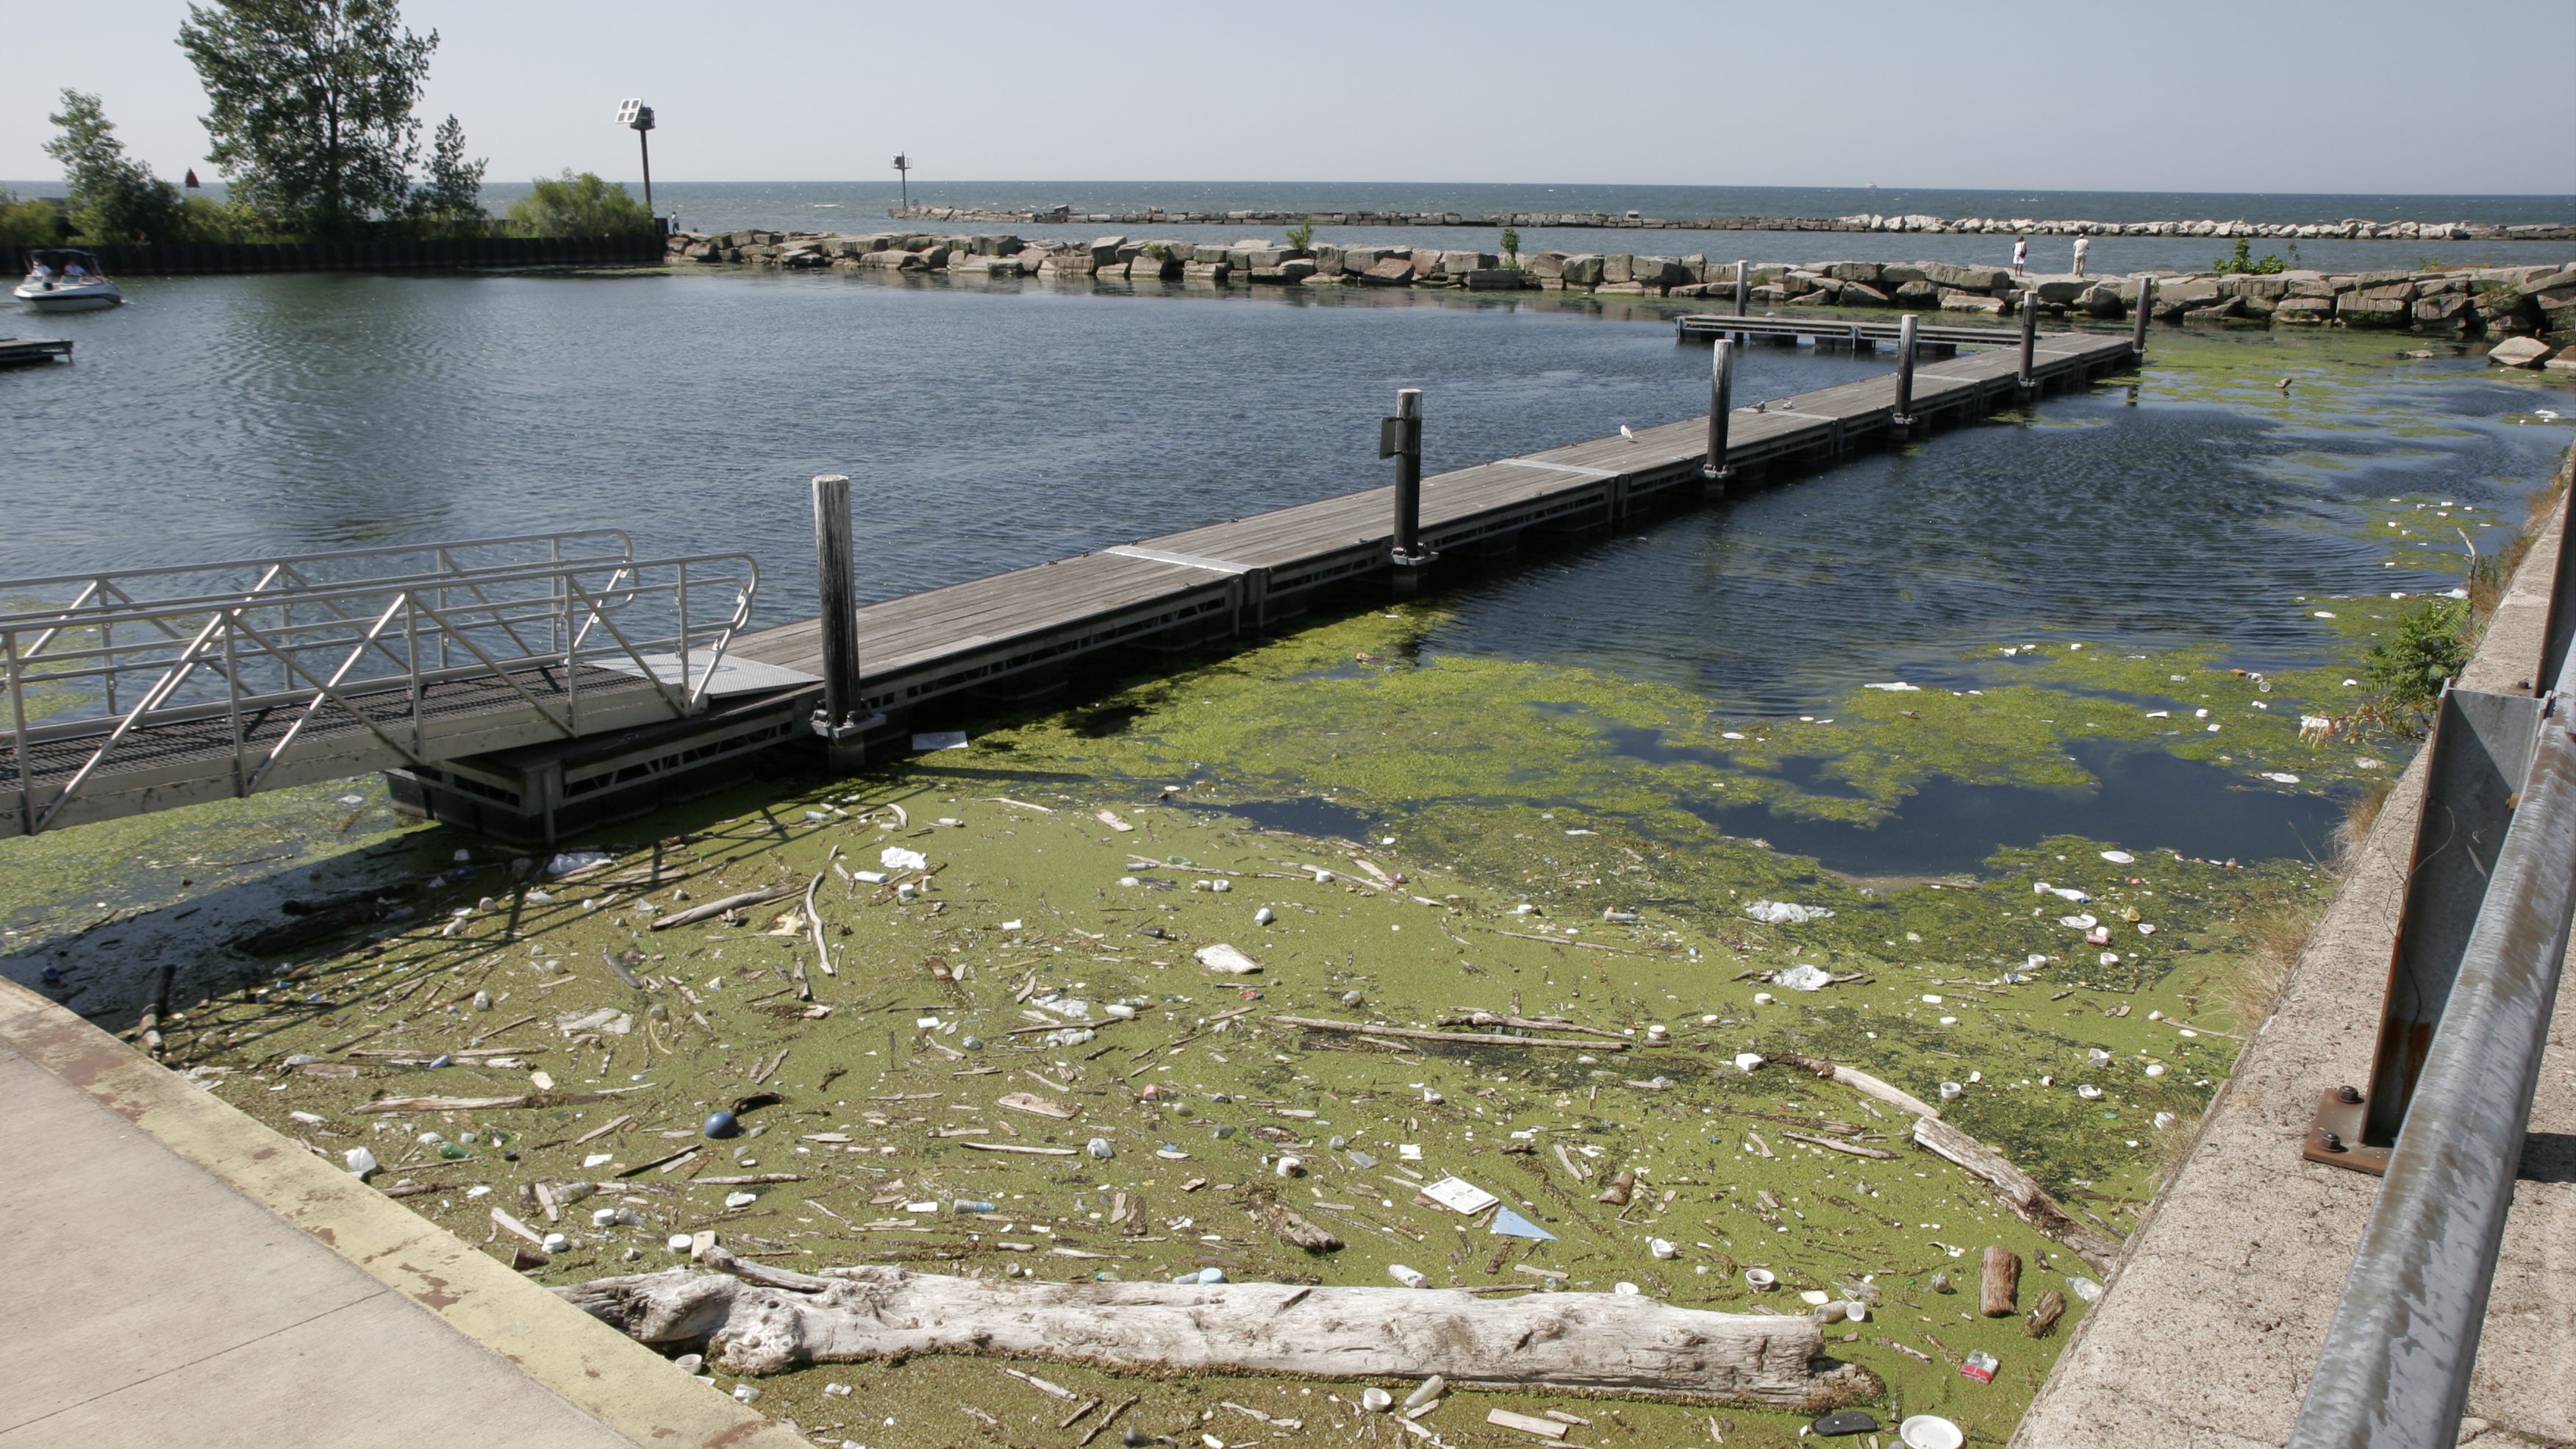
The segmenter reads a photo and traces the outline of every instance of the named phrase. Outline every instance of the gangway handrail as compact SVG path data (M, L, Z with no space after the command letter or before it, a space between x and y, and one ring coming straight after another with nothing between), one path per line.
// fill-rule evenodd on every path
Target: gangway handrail
M580 735L583 671L604 668L637 680L676 718L700 712L732 638L749 624L758 566L747 553L705 553L638 559L631 552L472 566L456 563L456 552L478 546L625 536L615 529L343 551L333 555L0 583L0 591L70 582L84 586L75 603L0 616L0 686L10 701L7 733L21 830L32 835L52 824L128 739L154 728L226 718L236 794L259 790L317 719L334 704L404 762L421 765L428 691L443 685L480 679L514 694L529 715L563 738ZM117 579L201 574L226 568L258 568L251 588L177 599L107 602ZM431 554L443 570L312 583L289 565L319 557L384 556ZM42 806L37 805L31 746L97 742ZM71 688L106 705L72 717L30 718L31 691ZM297 711L273 744L248 738L270 714ZM708 593L733 596L716 618L691 616ZM678 679L667 681L651 656L668 648L678 660ZM146 681L130 706L118 702L118 679ZM118 627L158 632L140 644L114 642ZM245 677L250 665L278 681L262 688ZM528 683L542 676L545 698Z
M537 543L551 543L580 538L616 538L619 556L632 557L633 543L628 531L613 526L492 536L463 540L378 545L287 555L268 555L211 562L122 568L110 567L0 581L0 588L15 589L50 587L110 579L134 580L241 569L262 569L277 565L293 565Z

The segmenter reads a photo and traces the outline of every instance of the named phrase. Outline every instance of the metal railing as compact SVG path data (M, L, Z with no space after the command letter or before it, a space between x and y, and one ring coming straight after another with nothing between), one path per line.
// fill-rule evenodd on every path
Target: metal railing
M2345 1094L2350 1109L2389 1106L2399 1117L2384 1159L2384 1180L2301 1405L2289 1449L2391 1449L2454 1443L2461 1423L2576 908L2576 694L2576 676L2561 623L2571 611L2568 539L2562 534L2539 699L2495 694L2446 699L2443 732L2484 715L2471 767L2448 772L2475 791L2509 790L2493 814L2508 820L2499 843L2452 839L2443 848L2484 862L2446 884L2427 931L2471 911L2464 937L2446 949L2410 952L2402 935L2372 1095L2403 1089L2393 1105ZM2446 811L2438 757L2428 773L2426 819ZM2411 881L2408 917L2419 908Z
M401 762L427 763L462 722L514 714L556 737L581 734L585 694L651 695L672 718L699 712L722 654L749 617L758 569L743 553L636 559L624 532L592 530L0 582L0 681L17 831L32 834L54 825L84 788L120 769L185 756L203 773L229 774L231 794L248 795L274 782L282 765L319 735L361 728Z

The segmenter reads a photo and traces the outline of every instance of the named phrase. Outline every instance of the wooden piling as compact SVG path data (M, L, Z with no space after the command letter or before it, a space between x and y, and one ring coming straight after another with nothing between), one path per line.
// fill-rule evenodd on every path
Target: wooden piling
M1733 294L1734 314L1740 317L1748 314L1749 296L1749 261L1739 260L1735 265Z
M2133 317L2133 350L2141 359L2146 349L2148 328L2155 289L2155 277L2141 274Z
M1734 343L1731 339L1721 338L1714 343L1712 356L1710 409L1707 421L1707 448L1701 474L1716 494L1723 495L1725 481L1731 474L1728 458Z
M1891 420L1896 437L1901 438L1908 436L1913 422L1912 407L1918 320L1915 314L1909 313L1901 317L1895 385L1895 399Z
M1394 458L1397 477L1392 491L1393 515L1390 553L1397 593L1410 594L1418 589L1422 567L1428 564L1431 556L1420 547L1422 390L1409 388L1399 390L1397 413L1381 422L1380 456Z
M2017 378L2020 388L2027 392L2035 388L2035 365L2036 329L2038 294L2035 290L2024 290L2020 296L2020 328L2019 357Z
M854 767L861 763L860 716L863 712L856 614L853 536L850 505L850 480L847 475L825 474L812 479L824 704L815 726L835 767Z

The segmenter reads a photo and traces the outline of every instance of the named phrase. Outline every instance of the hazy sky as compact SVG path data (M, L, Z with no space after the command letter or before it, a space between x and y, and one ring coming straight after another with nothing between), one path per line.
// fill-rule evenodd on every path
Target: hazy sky
M914 154L918 179L1458 181L2287 192L2576 194L2576 0L2454 0L2440 7L2386 0L2162 0L2150 6L1955 0L1950 3L1468 3L1200 6L1039 3L755 5L654 0L408 0L410 26L440 32L423 118L455 112L495 181L579 168L634 179L635 138L612 123L616 100L638 94L657 107L656 180L838 180L883 177L896 149ZM203 162L202 92L174 41L185 0L0 0L0 178L52 178L46 115L64 86L98 92L133 151L169 178ZM37 44L62 16L77 17L77 43Z

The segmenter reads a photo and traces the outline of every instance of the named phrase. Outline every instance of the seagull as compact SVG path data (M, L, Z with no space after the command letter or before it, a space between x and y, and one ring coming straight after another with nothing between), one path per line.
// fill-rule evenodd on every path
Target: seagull
M2292 387L2294 379L2289 377L2283 377L2278 384L2279 390L2286 395Z
M1620 435L1626 440L1632 443L1636 441L1636 437L1630 426L1624 423L1619 426Z
M2545 421L2555 421L2560 418L2560 414L2553 410L2543 408L2534 410L2533 416Z

